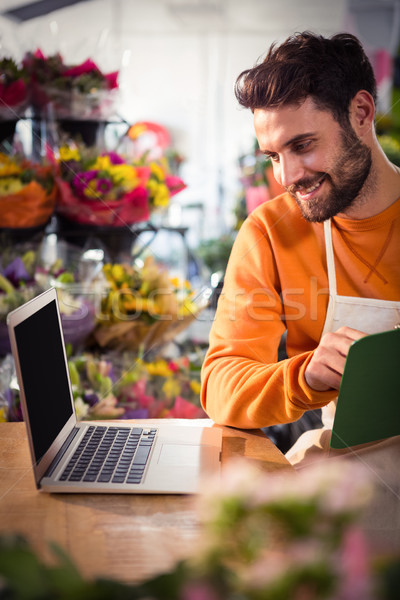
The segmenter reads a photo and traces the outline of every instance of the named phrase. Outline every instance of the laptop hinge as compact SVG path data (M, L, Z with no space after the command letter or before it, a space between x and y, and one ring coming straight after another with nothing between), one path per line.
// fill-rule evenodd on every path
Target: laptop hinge
M61 460L63 456L75 437L79 430L79 427L74 427L61 447L52 462L45 474L44 477L50 477L53 473Z

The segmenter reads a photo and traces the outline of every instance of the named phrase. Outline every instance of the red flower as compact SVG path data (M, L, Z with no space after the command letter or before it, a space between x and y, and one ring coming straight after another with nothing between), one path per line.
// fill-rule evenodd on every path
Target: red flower
M136 172L139 179L139 185L144 186L145 186L151 174L151 170L150 167L146 166L135 166Z
M15 106L25 100L27 94L27 90L25 82L21 79L7 85L0 83L0 96L1 104L9 106Z
M149 220L150 215L147 190L142 187L138 187L124 195L123 205L119 213L119 218L120 222L132 223Z

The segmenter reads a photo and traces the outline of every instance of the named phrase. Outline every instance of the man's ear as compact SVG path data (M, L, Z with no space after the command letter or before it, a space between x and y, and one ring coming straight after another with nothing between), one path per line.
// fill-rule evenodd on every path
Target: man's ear
M359 90L351 101L349 113L351 123L355 133L362 137L373 129L375 113L375 103L370 93L365 90Z

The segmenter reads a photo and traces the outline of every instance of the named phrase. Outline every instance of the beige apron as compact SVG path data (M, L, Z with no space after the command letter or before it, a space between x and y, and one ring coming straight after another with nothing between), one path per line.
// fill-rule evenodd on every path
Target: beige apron
M374 504L368 517L368 528L373 530L372 537L375 544L400 548L400 436L354 449L335 451L329 447L332 426L336 408L336 401L332 401L322 409L323 428L303 433L294 445L285 455L296 468L301 468L320 458L335 458L345 455L346 459L357 460L368 469L379 487L379 498ZM400 302L337 295L336 277L330 220L324 222L324 227L329 289L330 294L325 322L322 335L330 331L335 331L342 326L348 326L367 333L375 333L393 328L400 324Z

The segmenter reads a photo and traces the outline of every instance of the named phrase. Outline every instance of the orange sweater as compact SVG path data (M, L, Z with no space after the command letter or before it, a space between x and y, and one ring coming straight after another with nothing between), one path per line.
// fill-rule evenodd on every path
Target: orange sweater
M229 260L223 289L210 335L210 345L202 368L202 401L204 409L215 422L241 428L257 428L296 420L307 410L321 407L338 395L335 391L317 392L308 387L304 377L304 371L321 337L328 303L328 287L323 224L307 222L302 216L294 200L286 193L257 208L247 219L239 231ZM400 198L381 214L364 220L332 219L332 231L338 294L398 301L400 296ZM287 329L287 359L277 362L277 350L284 330Z

